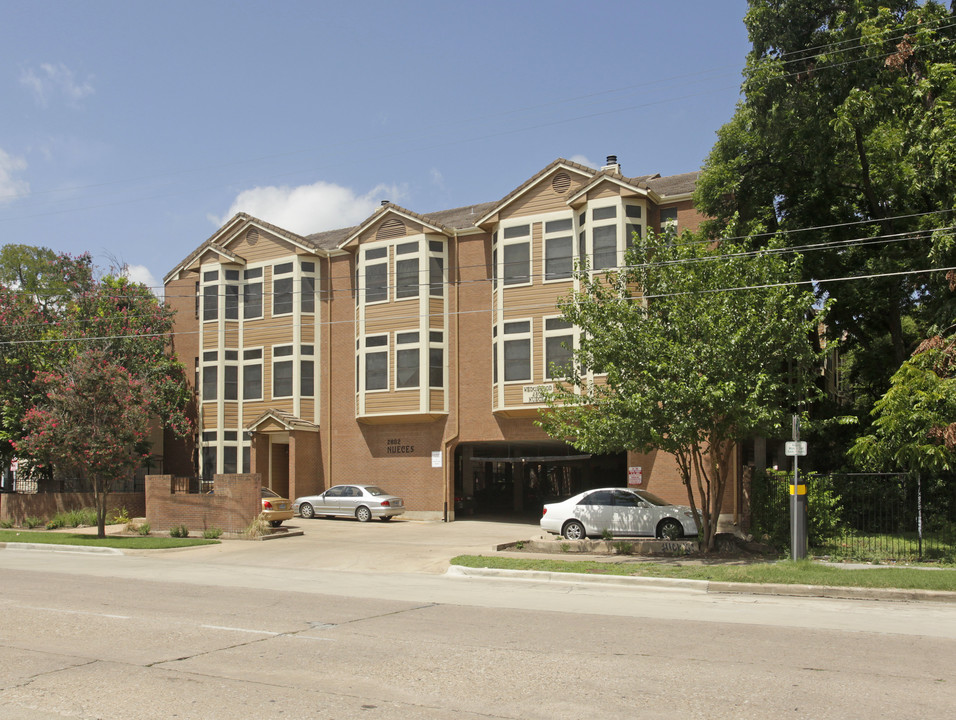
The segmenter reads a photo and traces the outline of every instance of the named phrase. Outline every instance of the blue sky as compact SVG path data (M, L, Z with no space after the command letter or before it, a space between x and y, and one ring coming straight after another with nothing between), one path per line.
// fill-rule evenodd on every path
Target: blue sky
M698 169L713 144L716 130L734 114L748 42L742 22L746 0L675 0L604 2L352 2L84 1L0 0L0 242L38 245L73 254L89 251L100 266L116 261L131 265L133 278L155 283L239 209L302 234L353 225L386 198L421 213L498 199L559 156L599 167L607 154L616 154L626 175L681 173Z

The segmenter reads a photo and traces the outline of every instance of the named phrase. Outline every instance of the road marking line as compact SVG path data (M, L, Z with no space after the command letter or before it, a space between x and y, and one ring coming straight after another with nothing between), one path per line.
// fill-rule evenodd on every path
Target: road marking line
M200 626L209 629L230 631L276 636L283 634L283 633L259 630L242 628L224 626L208 625L204 624Z
M117 619L122 619L126 620L131 619L131 616L127 616L112 614L91 612L72 610L54 608L38 607L33 607L34 610L45 611L56 613L80 615L84 615ZM21 606L25 608L29 606Z

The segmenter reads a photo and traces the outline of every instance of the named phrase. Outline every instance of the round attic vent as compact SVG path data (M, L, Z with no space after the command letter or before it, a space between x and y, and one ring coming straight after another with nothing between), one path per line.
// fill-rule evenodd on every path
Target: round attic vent
M553 177L552 184L552 188L556 194L564 194L569 190L570 184L570 176L564 172L560 172Z
M250 228L246 234L246 240L249 245L255 245L258 241L259 237L259 233L257 228Z
M397 218L391 218L383 223L378 229L376 235L376 239L381 240L406 236L406 228L402 221Z

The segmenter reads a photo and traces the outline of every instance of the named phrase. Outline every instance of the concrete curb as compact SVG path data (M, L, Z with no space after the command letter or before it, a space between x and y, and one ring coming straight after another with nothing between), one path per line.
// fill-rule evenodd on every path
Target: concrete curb
M611 585L649 588L676 589L700 593L768 595L827 598L956 603L956 592L924 590L816 586L808 585L738 583L687 579L629 576L606 576L575 573L566 573L466 567L452 565L445 574L452 577L496 577L507 579L554 583Z
M67 545L47 543L32 543L4 542L0 544L0 549L56 552L65 553L86 553L120 555L124 555L123 551L117 548L104 547L100 546L83 546Z

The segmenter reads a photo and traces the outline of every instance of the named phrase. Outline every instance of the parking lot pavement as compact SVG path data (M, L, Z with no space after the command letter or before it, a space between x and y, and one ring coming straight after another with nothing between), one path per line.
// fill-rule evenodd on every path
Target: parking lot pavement
M303 535L260 542L226 540L218 545L198 547L176 552L185 560L192 558L230 564L308 569L389 572L443 573L448 568L450 559L461 554L491 555L497 545L531 538L541 532L536 521L517 521L510 519L499 521L469 519L448 523L397 518L387 523L377 521L362 523L349 519L303 519L297 517L283 524L292 532L301 530Z

